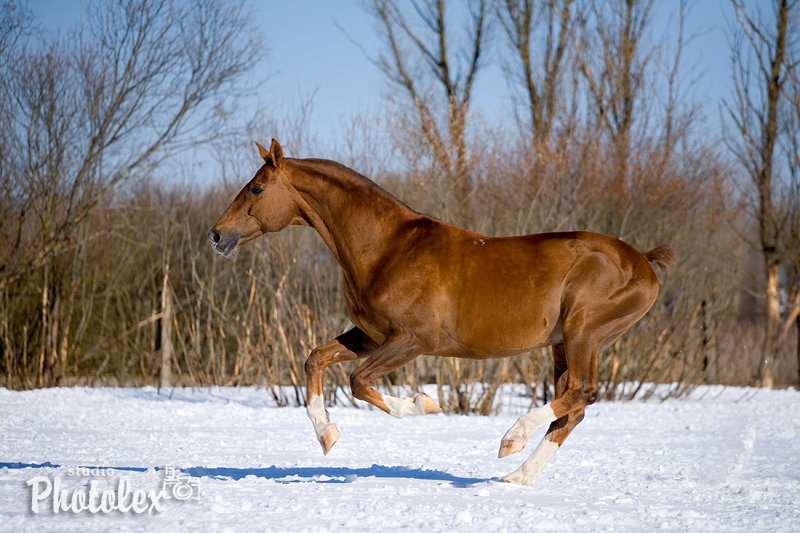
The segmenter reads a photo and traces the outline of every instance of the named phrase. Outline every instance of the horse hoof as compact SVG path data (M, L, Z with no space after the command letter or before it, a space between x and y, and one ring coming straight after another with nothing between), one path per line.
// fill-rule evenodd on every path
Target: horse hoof
M528 484L524 478L524 476L518 471L514 472L502 477L500 480L501 482L514 484L519 485L523 485L523 486Z
M501 443L500 449L498 453L498 458L502 458L517 452L521 451L524 447L526 443L516 440L502 440ZM503 478L504 482L507 479Z
M340 435L337 428L334 424L332 424L319 435L319 441L322 447L324 455L327 455L330 450L333 446L339 439Z
M442 413L442 410L439 405L435 402L427 394L421 393L416 396L415 402L423 414L435 414Z

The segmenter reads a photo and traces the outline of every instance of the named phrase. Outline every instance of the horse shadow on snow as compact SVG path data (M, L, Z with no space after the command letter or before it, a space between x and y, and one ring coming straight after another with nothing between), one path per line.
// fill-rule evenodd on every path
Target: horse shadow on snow
M273 480L279 483L352 483L360 478L405 479L446 482L457 488L466 488L477 484L497 480L493 478L478 478L458 476L438 470L414 468L402 466L386 466L374 464L372 466L359 468L343 467L283 467L273 466L253 468L219 467L176 467L181 473L198 478L209 477L221 480L239 480L250 476ZM0 468L16 469L31 468L67 468L68 466L55 464L48 462L40 463L0 462ZM78 465L82 468L95 469L109 469L124 472L145 472L149 470L162 471L163 467L108 466L103 465Z

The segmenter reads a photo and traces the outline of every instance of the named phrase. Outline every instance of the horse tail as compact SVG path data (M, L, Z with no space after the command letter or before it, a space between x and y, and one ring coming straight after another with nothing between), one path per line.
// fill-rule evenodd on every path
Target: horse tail
M669 244L662 244L643 254L649 263L656 265L664 272L669 271L673 265L675 258L674 252L672 248Z

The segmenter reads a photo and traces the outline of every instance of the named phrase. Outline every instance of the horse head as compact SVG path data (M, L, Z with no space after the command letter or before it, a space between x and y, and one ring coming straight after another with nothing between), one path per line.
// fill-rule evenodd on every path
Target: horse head
M256 144L264 163L249 182L245 185L209 232L208 236L214 251L226 257L231 256L238 245L243 244L268 232L277 232L292 223L304 224L299 208L294 198L292 187L288 179L288 173L280 144L273 138L269 151L257 142Z

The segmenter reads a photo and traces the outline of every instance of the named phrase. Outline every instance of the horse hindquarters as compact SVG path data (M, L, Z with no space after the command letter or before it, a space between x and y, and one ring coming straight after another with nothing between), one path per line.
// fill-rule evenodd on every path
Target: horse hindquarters
M622 283L600 283L614 281L614 274L607 275L605 280L596 279L595 272L616 272L595 261L588 261L571 281L565 294L562 323L563 344L554 346L554 357L556 372L556 398L551 402L521 417L504 436L500 451L501 457L522 449L529 439L543 426L550 423L550 429L531 457L516 471L506 476L504 480L527 485L533 483L572 430L582 420L585 407L594 403L598 396L597 373L597 354L614 342L649 310L657 296L658 284L652 269L643 260L636 264L629 279ZM601 263L610 261L601 258Z

